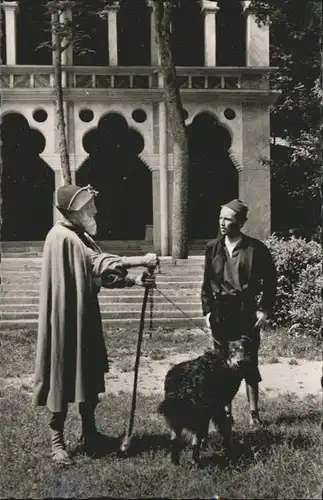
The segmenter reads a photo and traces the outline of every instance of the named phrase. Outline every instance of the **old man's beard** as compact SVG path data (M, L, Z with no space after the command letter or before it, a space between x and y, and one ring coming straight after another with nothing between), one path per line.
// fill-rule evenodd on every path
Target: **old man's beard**
M85 231L91 236L95 236L97 232L97 224L94 217L90 217L86 214L85 213L82 219L82 224Z

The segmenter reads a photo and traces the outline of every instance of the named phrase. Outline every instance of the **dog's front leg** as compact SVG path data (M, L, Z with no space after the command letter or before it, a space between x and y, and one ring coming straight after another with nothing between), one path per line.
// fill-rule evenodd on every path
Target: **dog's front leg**
M180 439L182 430L181 428L171 429L171 437L170 435L171 443L171 460L173 464L178 465L179 465L180 457L180 447L181 449Z
M232 423L230 419L226 415L225 409L221 409L216 412L214 419L214 423L218 425L219 431L222 437L223 448L224 448L228 457L231 457L233 447L232 436Z

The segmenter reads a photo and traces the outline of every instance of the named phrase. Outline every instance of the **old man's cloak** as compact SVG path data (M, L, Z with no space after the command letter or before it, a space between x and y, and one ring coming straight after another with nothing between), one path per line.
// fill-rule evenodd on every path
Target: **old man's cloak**
M59 221L50 231L45 239L40 285L40 303L34 391L34 404L38 406L47 406L51 412L61 412L68 402L81 402L92 399L105 390L104 373L108 371L108 362L102 329L101 317L97 295L99 289L98 280L105 286L117 287L132 286L135 282L129 278L120 258L113 255L102 253L100 249L90 237L67 221Z

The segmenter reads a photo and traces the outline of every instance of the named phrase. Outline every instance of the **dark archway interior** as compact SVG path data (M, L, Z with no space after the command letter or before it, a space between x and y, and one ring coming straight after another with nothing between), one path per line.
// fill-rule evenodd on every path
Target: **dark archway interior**
M49 16L46 12L44 2L32 0L19 0L19 10L17 14L17 64L22 64L31 65L35 64L40 65L52 65L52 53L50 47L43 47L38 49L39 45L45 42L49 43L51 39Z
M221 204L238 197L239 184L238 173L228 153L231 143L231 136L227 129L219 124L215 117L208 113L199 113L188 127L189 147L190 151L189 186L188 235L190 239L216 238L218 231L218 218Z
M246 62L246 19L242 12L242 7L239 1L235 0L220 0L218 3L219 9L217 13L216 23L217 51L217 66L245 66Z
M97 128L87 133L84 138L83 143L85 150L90 154L76 174L77 184L82 185L90 184L99 191L96 201L98 212L96 219L98 226L97 239L102 240L141 240L145 238L146 225L152 224L152 177L149 168L138 156L144 147L144 141L140 133L128 127L126 120L120 115L116 113L110 113L101 118Z
M195 0L184 0L174 12L172 22L172 38L174 59L176 66L204 66L204 17L201 12L201 8L200 3Z
M11 113L3 117L1 128L2 139L3 143L2 148L3 169L2 182L3 205L2 210L3 222L1 239L5 241L30 240L43 240L53 224L53 195L55 187L55 174L39 156L45 146L45 140L42 134L36 130L30 129L28 122L22 115Z
M150 52L150 38L151 34L150 15L150 10L144 0L123 0L120 4L120 8L117 19L118 37L118 64L121 66L149 66L151 61Z

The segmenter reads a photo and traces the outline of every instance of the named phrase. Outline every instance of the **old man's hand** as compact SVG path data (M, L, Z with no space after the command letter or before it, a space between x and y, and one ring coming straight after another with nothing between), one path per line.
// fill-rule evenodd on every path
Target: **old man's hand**
M143 257L142 264L144 267L153 268L157 267L158 263L158 257L156 253L148 253Z
M141 286L149 288L153 288L156 286L156 282L155 275L150 273L146 271L144 271L141 276L137 277L136 280L136 284L140 285Z

